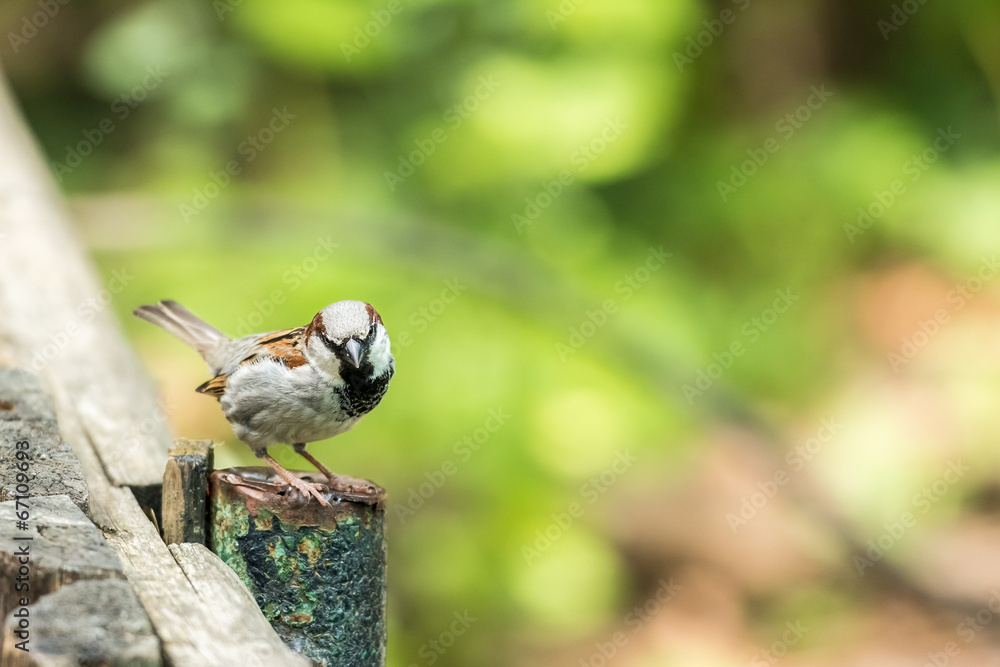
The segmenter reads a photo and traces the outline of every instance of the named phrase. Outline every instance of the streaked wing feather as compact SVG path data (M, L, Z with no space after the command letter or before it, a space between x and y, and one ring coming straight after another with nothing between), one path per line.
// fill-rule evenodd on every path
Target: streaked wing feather
M228 379L229 375L219 375L197 387L195 391L201 393L219 398L223 396L225 392L226 383Z
M268 359L281 362L288 368L294 368L308 364L303 352L305 326L296 328L272 332L262 336L253 347L250 354L240 361L240 366ZM197 392L221 398L224 394L229 374L220 374L198 387Z

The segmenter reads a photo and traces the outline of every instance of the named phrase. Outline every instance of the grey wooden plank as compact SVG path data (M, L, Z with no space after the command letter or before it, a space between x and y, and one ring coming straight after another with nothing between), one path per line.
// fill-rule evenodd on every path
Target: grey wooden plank
M21 597L27 597L31 602L74 581L91 579L124 578L121 563L100 532L75 504L66 496L27 498L19 503L15 500L0 503L0 579L0 619L16 608ZM28 569L30 590L19 592L14 584L23 573L21 566ZM27 520L19 524L18 512L27 511Z
M15 635L16 619L9 614L4 625L3 643L0 649L0 664L11 667L76 667L84 665L103 665L137 667L158 667L162 664L160 644L133 590L122 580L82 581L68 585L55 592L42 596L30 609L28 652L17 649L17 642L22 640Z
M84 511L88 510L89 492L84 480L80 462L70 445L63 440L56 419L53 401L45 392L37 378L29 372L0 366L0 502L16 498L18 483L33 496L67 495ZM24 476L19 476L23 469L29 480L24 482Z
M224 563L204 545L192 543L170 545L170 550L199 596L210 603L211 607L226 608L235 611L217 624L217 630L228 634L233 632L254 637L258 642L266 642L266 646L256 649L263 652L262 657L266 656L269 664L279 656L286 662L276 662L272 664L286 664L306 667L312 663L305 657L289 650L260 611L253 597L233 570Z
M252 631L246 624L247 615L261 615L252 599L240 604L240 593L231 591L223 605L218 603L219 595L202 594L190 580L141 510L129 489L112 487L101 491L101 501L113 523L107 538L120 557L125 574L139 597L163 646L163 652L169 664L210 666L239 665L263 666L303 665L298 656L284 645L278 646L264 634ZM225 583L232 579L219 579L217 586L233 587Z
M228 618L244 618L248 612L260 613L255 604L245 609L233 604L218 605L209 597L202 597L191 583L137 503L130 489L113 486L104 476L93 472L101 467L74 412L68 412L62 423L65 438L75 443L88 477L91 493L91 517L103 530L109 545L119 557L128 581L135 591L162 645L162 653L167 664L182 666L193 665L205 666L243 664L253 667L269 665L303 665L290 649L278 650L266 640L235 631L222 635L212 629L228 623Z
M171 437L151 383L123 337L107 304L132 278L121 271L105 285L98 278L68 221L69 217L39 151L19 115L4 84L0 81L0 204L0 352L0 361L35 371L48 389L61 386L63 399L56 398L56 407L60 420L67 411L76 412L99 457L104 472L115 485L158 486Z
M276 653L268 642L235 630L229 637L214 631L229 615L240 616L236 609L216 607L199 596L139 506L129 487L148 489L160 486L171 435L151 384L116 325L108 303L131 277L120 272L113 281L102 286L73 232L68 215L37 148L3 84L0 71L0 251L0 362L34 370L53 398L63 436L77 454L91 495L90 514L119 558L125 576L142 603L161 642L168 665L266 665L301 664L292 653Z
M51 397L47 394L36 376L29 372L7 367L0 367L0 420L41 420L56 421L55 405Z

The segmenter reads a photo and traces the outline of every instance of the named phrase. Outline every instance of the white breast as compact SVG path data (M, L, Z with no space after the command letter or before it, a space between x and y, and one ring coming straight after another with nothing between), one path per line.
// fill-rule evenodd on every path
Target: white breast
M343 386L343 381L317 372L307 365L290 369L279 362L266 359L261 361L243 365L230 376L226 384L226 391L220 403L237 436L257 451L278 443L292 444L312 442L332 437L352 428L361 418L351 418L342 412L336 389Z

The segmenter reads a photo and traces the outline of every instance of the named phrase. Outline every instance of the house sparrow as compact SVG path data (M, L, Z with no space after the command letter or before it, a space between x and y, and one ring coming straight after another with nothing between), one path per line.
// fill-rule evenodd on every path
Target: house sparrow
M339 301L322 309L307 326L231 339L174 301L162 301L155 305L140 306L133 314L166 330L198 351L215 376L195 390L217 398L237 437L248 445L289 485L327 505L317 485L301 479L278 464L267 452L267 447L279 443L290 444L328 478L331 487L349 492L374 490L355 488L359 481L345 476L342 481L304 449L307 443L330 438L351 428L380 402L395 371L387 332L378 313L370 304L359 301Z

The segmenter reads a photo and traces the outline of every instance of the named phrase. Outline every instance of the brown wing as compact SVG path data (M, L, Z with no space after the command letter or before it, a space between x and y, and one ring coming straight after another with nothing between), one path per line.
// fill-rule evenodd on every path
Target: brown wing
M201 393L219 398L223 396L225 392L225 387L229 376L227 375L219 375L197 387L195 391Z
M272 359L284 363L286 367L293 368L307 364L303 351L305 326L292 329L277 331L264 335L252 349L250 354L240 361L240 366L266 359ZM220 398L224 395L229 374L221 374L197 387L197 392Z

